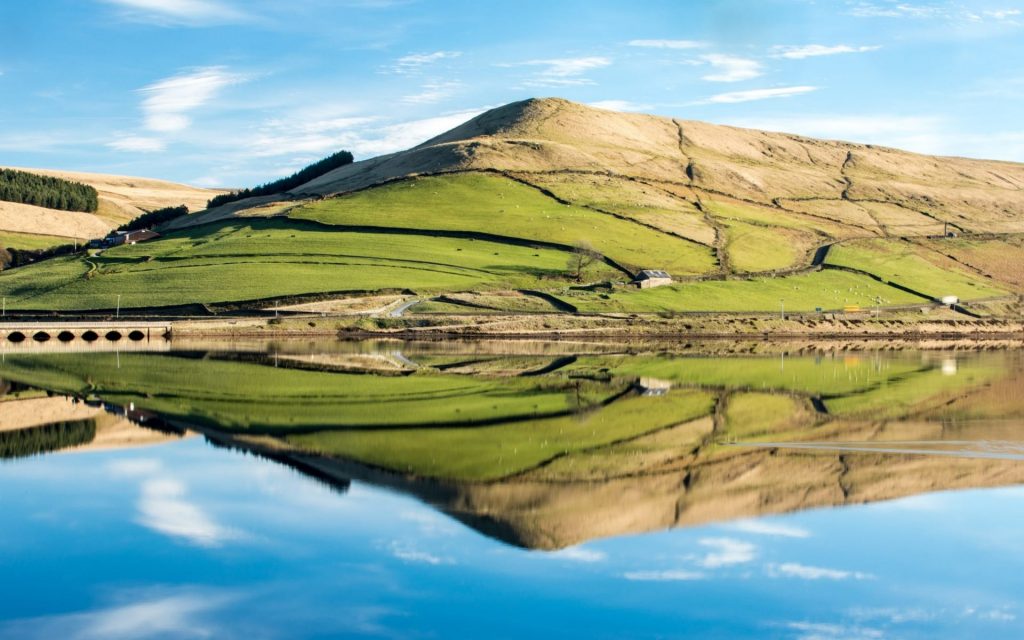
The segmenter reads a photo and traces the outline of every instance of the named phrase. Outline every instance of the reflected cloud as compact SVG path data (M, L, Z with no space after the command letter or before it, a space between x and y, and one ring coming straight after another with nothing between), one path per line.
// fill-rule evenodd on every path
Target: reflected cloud
M217 523L199 507L186 499L187 489L184 484L176 480L160 478L144 481L138 505L139 513L138 523L159 533L177 538L182 538L192 544L205 547L217 547L230 540L242 538L240 533Z
M113 475L117 477L141 477L153 475L161 471L162 467L160 460L152 458L130 458L115 460L107 464L107 470Z
M15 621L0 628L0 635L22 638L68 638L84 640L99 639L109 640L155 638L209 638L223 635L209 616L238 598L234 595L221 593L204 593L186 592L177 594L153 597L99 610Z
M792 622L786 625L789 629L798 632L797 638L801 640L820 640L833 639L856 640L866 640L885 637L881 630L867 627L848 626L838 624L803 622Z
M426 551L419 550L399 541L392 541L389 547L392 556L404 562L424 564L437 566L440 565L451 565L456 564L455 560L451 558L439 556Z
M704 538L698 541L701 545L713 549L707 555L698 562L702 566L708 568L717 568L747 563L756 558L757 546L748 542L731 538Z
M852 579L857 580L874 579L873 575L866 573L805 565L797 563L783 563L766 565L766 571L769 576L776 577L795 578L807 580L845 580Z
M811 536L811 533L805 529L798 527L770 521L760 520L742 520L729 524L727 528L746 533L770 536L797 538L807 538Z
M590 563L602 562L608 558L605 552L579 547L569 547L560 550L544 553L542 557L568 560L577 562Z
M703 573L694 571L682 570L654 570L652 571L635 571L623 573L623 577L627 580L634 581L657 582L688 581L702 580L706 577Z

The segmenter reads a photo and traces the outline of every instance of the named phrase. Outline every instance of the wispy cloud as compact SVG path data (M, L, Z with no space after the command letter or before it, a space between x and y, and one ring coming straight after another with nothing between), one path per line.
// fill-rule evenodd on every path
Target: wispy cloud
M727 104L748 102L767 99L786 98L815 91L818 87L810 86L795 86L791 87L783 87L730 92L714 95L693 104Z
M572 86L593 84L592 80L581 76L587 72L612 65L612 60L606 57L596 56L588 56L586 57L531 60L519 63L503 64L497 65L504 67L531 66L538 66L543 68L538 75L526 82L527 86Z
M117 151L141 153L148 153L161 152L165 150L166 144L164 141L157 138L137 136L124 136L107 143L106 146Z
M811 566L795 563L784 563L767 565L766 570L769 576L775 577L796 578L806 580L831 580L836 581L852 579L857 580L864 580L874 578L870 574L858 572Z
M851 626L836 624L800 621L788 623L786 626L790 629L799 633L798 640L878 640L885 637L884 633L879 629L869 627Z
M756 557L757 546L749 542L730 538L705 538L698 541L700 545L711 549L698 563L705 568L718 568L751 562Z
M389 548L392 556L406 563L425 564L435 566L449 564L456 564L453 559L436 555L425 551L419 550L398 541L392 541Z
M171 637L217 637L223 633L209 617L238 598L234 595L214 592L198 592L194 590L167 594L135 593L127 603L98 610L16 621L0 628L0 635L7 635L2 631L13 631L12 637L29 638L71 638L79 640L103 639L108 640Z
M706 576L700 572L684 570L649 570L647 571L633 571L624 573L623 576L626 580L634 581L657 582L690 581L701 580Z
M139 514L138 523L159 533L175 538L181 538L194 545L205 547L218 547L227 541L240 538L240 533L217 523L197 505L187 500L187 489L181 482L167 478L152 478L143 483L138 505Z
M691 40L655 39L636 39L628 42L628 46L647 48L670 49L680 50L700 48L707 46L707 43L701 41Z
M702 79L713 82L735 82L752 79L762 75L762 64L755 60L722 54L708 54L700 56L700 60L711 65L713 72L702 77Z
M986 17L1001 21L1013 19L1020 17L1024 12L1019 9L1004 9L1000 10L991 10L983 11L982 15Z
M449 81L436 81L426 83L421 86L420 92L402 97L401 101L408 104L431 104L439 102L452 96L458 88L462 86L461 82Z
M607 560L607 554L601 551L583 548L584 547L569 547L564 549L551 552L543 553L541 557L548 558L561 559L584 563L595 563Z
M389 68L390 72L405 75L415 74L422 71L424 68L446 59L452 59L460 57L462 53L458 51L436 51L429 53L419 53L411 54L398 58Z
M811 536L810 532L805 529L785 524L761 520L740 520L730 524L729 528L740 532L762 535L795 538L807 538Z
M933 4L916 4L904 2L888 1L890 2L857 2L849 9L849 14L856 17L875 18L879 17L892 18L924 18L945 17L949 15L946 7Z
M246 76L228 72L225 67L216 66L202 68L167 78L138 90L144 97L142 104L146 128L159 132L174 132L188 128L191 123L188 113L203 106L213 100L223 88L246 81Z
M383 124L376 116L351 116L317 119L304 121L293 118L278 119L267 122L260 126L257 133L246 145L246 155L258 157L279 157L298 154L307 154L312 157L317 157L325 152L347 149L360 158L364 158L391 153L415 146L448 130L481 113L486 109L476 109L450 113L434 117L389 124Z
M647 104L639 103L623 100L604 100L587 103L592 107L614 111L627 112L646 112L652 110L654 106Z
M1021 9L1014 7L978 10L966 3L952 2L903 2L898 0L878 1L865 1L853 3L848 13L854 17L929 20L938 20L956 23L997 23L1007 26L1021 26L1019 19L1024 13Z
M244 12L217 0L100 0L107 4L115 6L124 19L166 26L209 26L246 21L250 17Z
M881 49L881 46L861 46L835 45L831 46L816 44L796 46L789 46L781 45L772 47L772 54L774 57L790 59L803 59L813 57L828 56L842 54L861 53L875 51Z

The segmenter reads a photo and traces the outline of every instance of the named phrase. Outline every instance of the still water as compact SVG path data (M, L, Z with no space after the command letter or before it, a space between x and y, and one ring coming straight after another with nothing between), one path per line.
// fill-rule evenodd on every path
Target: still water
M487 637L673 638L695 637L863 638L1020 637L1024 629L1024 359L1019 351L832 352L801 349L740 357L701 347L531 343L335 343L331 344L198 346L154 352L44 353L42 348L4 351L0 368L0 638L184 638Z

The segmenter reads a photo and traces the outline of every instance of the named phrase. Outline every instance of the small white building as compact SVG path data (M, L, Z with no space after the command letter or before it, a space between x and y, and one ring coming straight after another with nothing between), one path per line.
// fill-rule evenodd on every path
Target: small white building
M667 272L662 270L641 270L631 283L641 289L652 288L672 284L673 280Z
M960 301L958 297L954 295L948 295L941 298L940 297L940 301L942 305L951 306L959 304Z

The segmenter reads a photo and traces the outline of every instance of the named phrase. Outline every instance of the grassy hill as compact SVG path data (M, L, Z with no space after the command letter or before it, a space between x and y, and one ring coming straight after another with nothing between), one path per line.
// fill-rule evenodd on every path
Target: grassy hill
M490 111L411 150L342 166L284 193L244 199L172 221L159 241L108 250L101 255L65 257L0 275L0 291L11 310L109 310L120 293L122 308L144 308L196 303L266 306L275 298L350 296L405 289L423 297L470 291L541 290L581 312L773 311L783 304L790 310L922 304L947 294L980 301L1020 293L1024 278L1024 165L954 158L936 158L876 147L596 109L554 98L515 103ZM667 269L678 283L644 292L618 286L641 269ZM578 275L569 265L584 248L596 258Z

